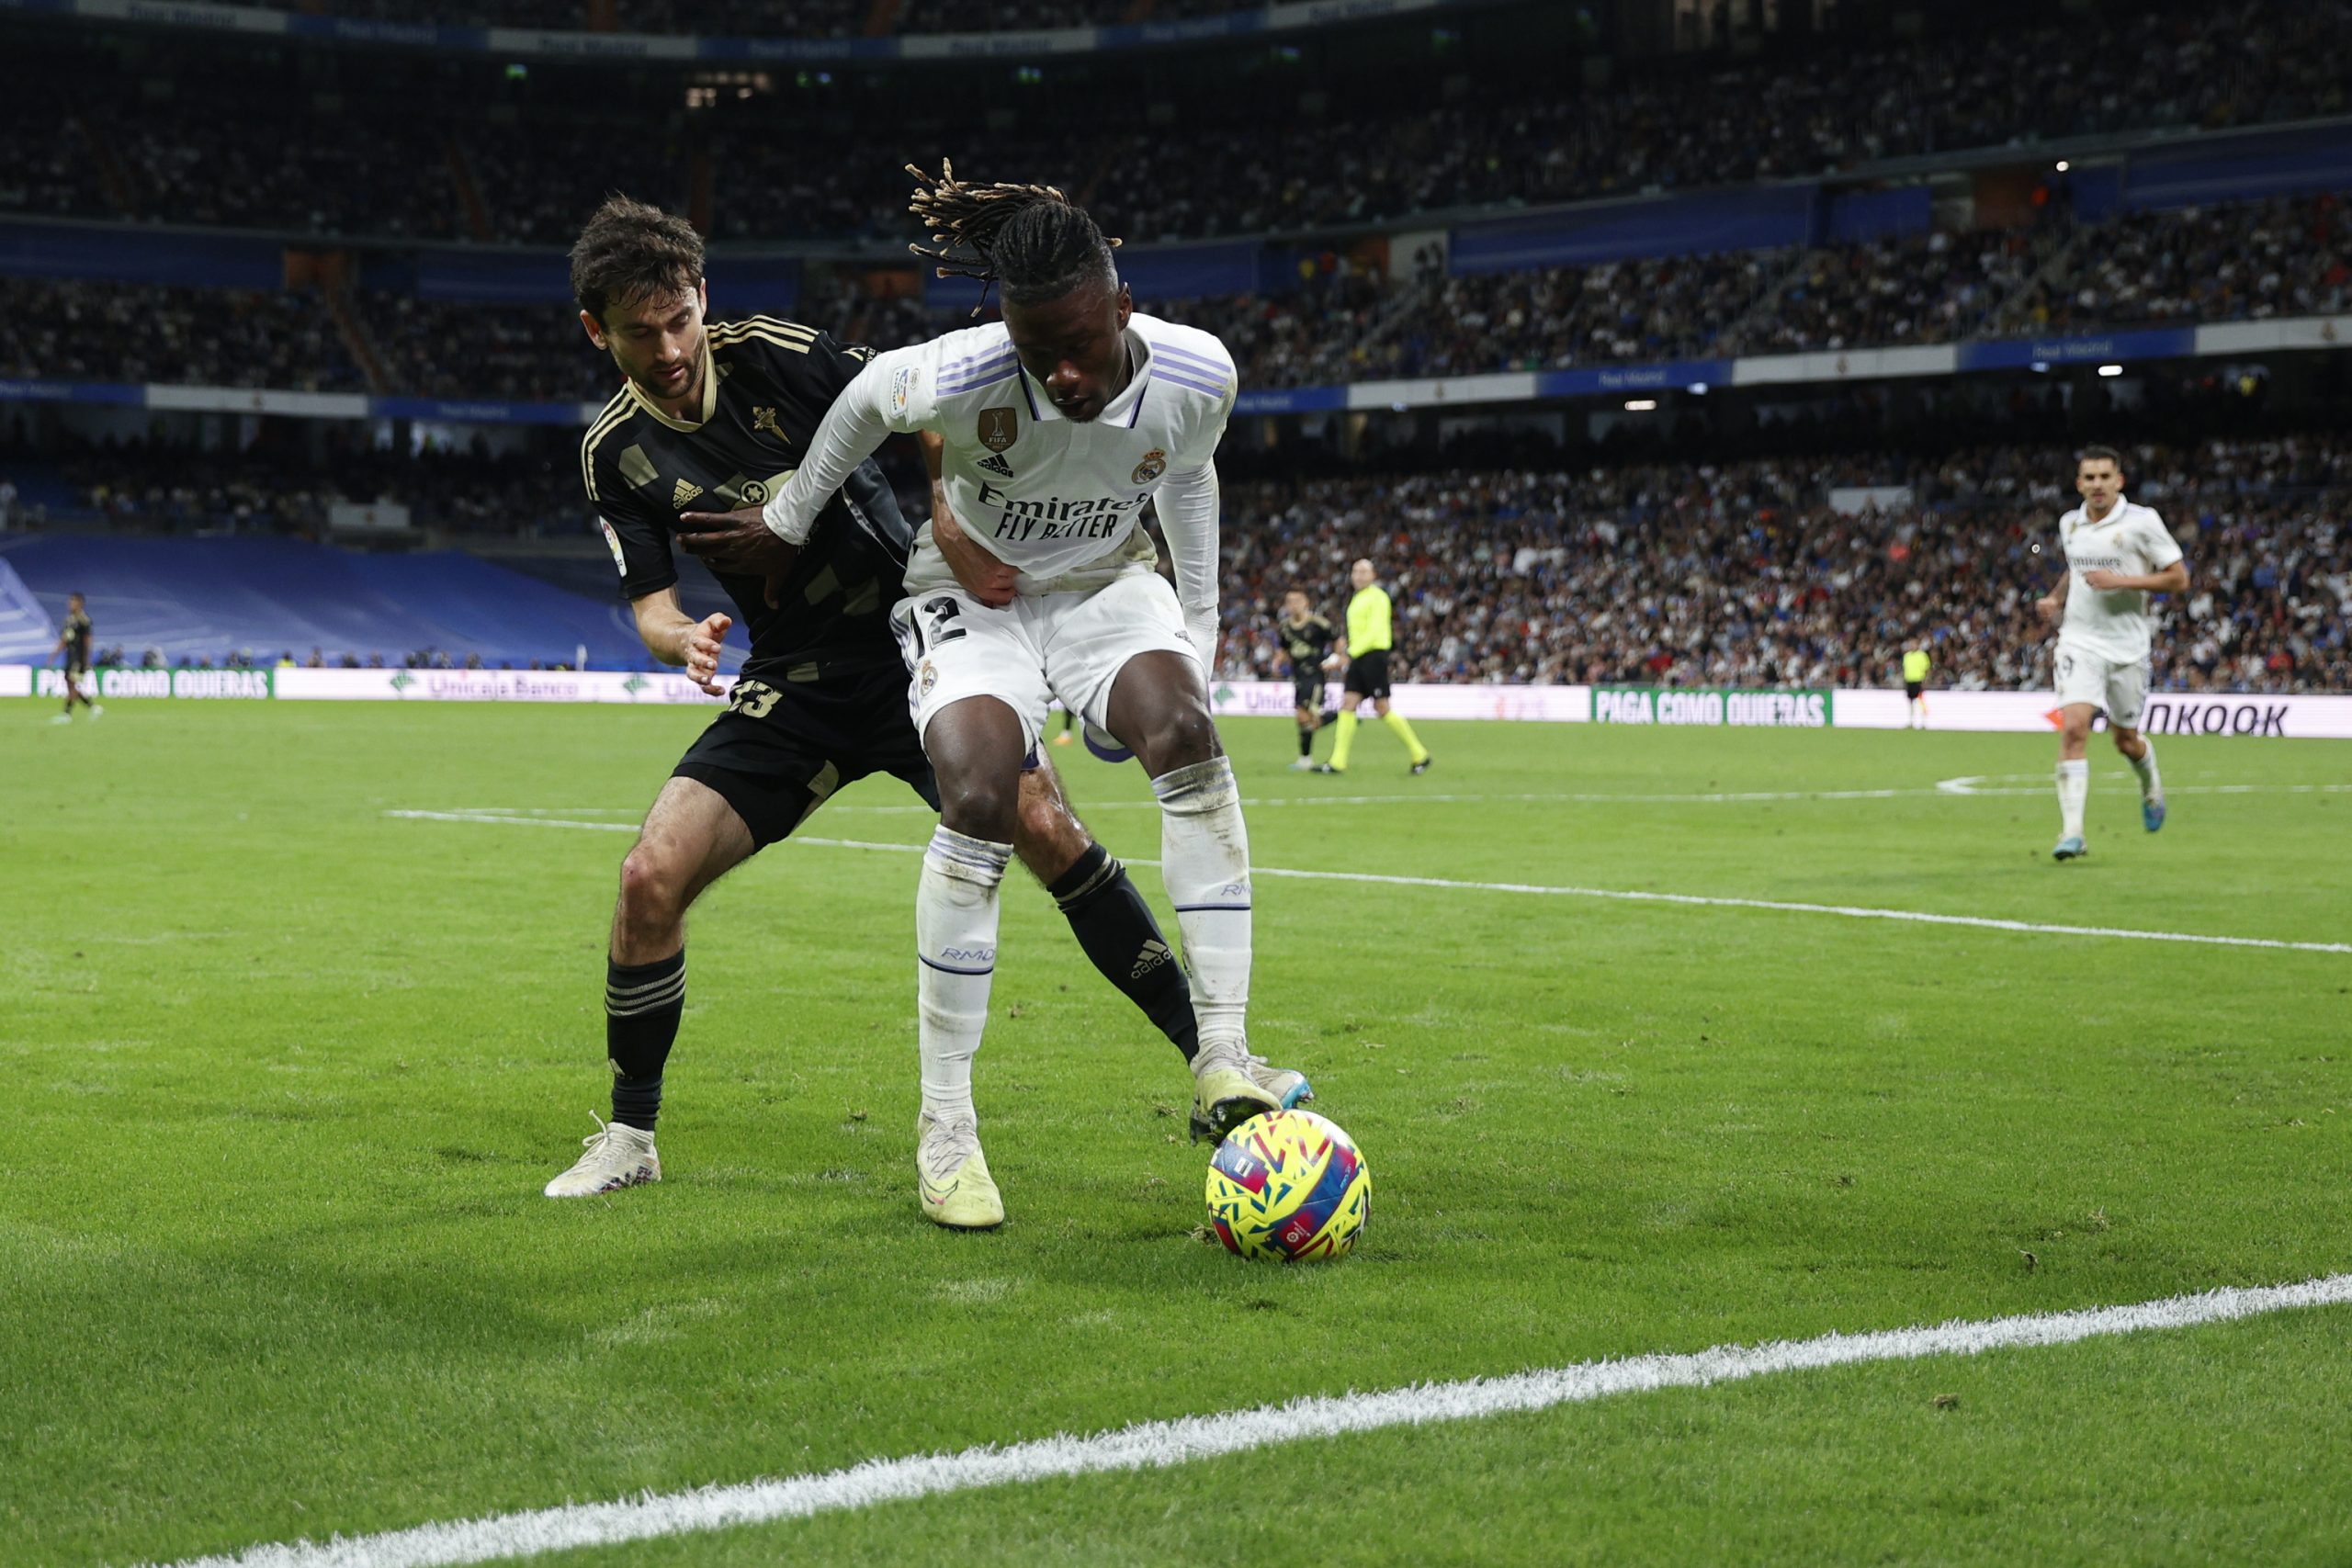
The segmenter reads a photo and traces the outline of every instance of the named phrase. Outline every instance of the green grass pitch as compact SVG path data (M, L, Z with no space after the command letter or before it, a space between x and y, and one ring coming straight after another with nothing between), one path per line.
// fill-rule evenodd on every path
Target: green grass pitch
M1254 1043L1308 1072L1374 1169L1374 1215L1360 1254L1334 1268L1251 1266L1199 1241L1204 1152L1181 1142L1188 1082L1171 1049L1093 975L1041 891L1012 883L978 1100L1011 1223L988 1236L940 1234L915 1211L910 854L803 843L773 850L712 891L691 922L687 1021L670 1071L661 1187L563 1204L537 1195L604 1107L600 956L626 833L479 819L489 812L631 824L701 720L669 709L128 702L64 728L29 701L0 706L0 1562L121 1564L777 1474L1327 1393L1702 1347L2128 1302L2352 1268L2352 955L1265 874L1259 880ZM2159 1336L1810 1373L1285 1447L1163 1471L1054 1482L565 1556L583 1563L1231 1562L1278 1551L1324 1562L2342 1562L2352 1553L2352 1314L2336 1307ZM1770 899L2311 942L2352 942L2352 744L2165 739L2172 822L2147 837L2120 760L2095 750L2089 859L2058 866L2049 738L1426 724L1430 775L1374 727L1346 779L1293 775L1285 721L1229 723L1261 867ZM1056 751L1097 834L1130 858L1158 853L1143 778ZM886 779L847 791L808 832L912 846L930 822Z

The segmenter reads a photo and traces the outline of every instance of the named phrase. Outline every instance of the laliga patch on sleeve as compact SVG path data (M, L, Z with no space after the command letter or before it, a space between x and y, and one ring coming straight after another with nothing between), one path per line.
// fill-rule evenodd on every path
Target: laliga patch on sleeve
M622 545L616 532L608 521L599 518L598 523L619 573L626 578L627 563Z
M917 367L901 367L893 373L891 394L891 407L893 414L902 414L906 412L918 373Z

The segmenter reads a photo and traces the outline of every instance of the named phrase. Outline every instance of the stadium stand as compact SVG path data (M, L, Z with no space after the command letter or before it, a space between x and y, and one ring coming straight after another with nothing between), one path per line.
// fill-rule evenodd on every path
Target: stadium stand
M1923 637L1936 647L1940 681L1962 688L2048 686L2049 640L2031 606L2053 578L2044 546L2072 497L2054 482L2068 468L2065 449L2004 447L1911 465L1754 463L1566 471L1454 471L1236 486L1229 493L1224 676L1270 678L1284 673L1271 626L1285 589L1303 585L1328 614L1344 604L1349 562L1374 558L1396 598L1400 679L1482 682L1638 682L1668 684L1852 684L1885 679L1902 648ZM2352 685L2352 444L2312 440L2127 451L2131 496L2162 513L2195 561L2192 593L2168 607L2155 658L2159 684L2188 690L2341 690ZM1844 486L1902 486L1911 499L1886 509L1835 505L1832 492Z
M56 535L0 537L0 557L55 614L68 592L80 591L106 607L105 641L171 662L267 664L316 649L328 662L396 665L413 660L525 669L569 665L584 644L591 666L611 669L651 668L620 603L582 597L463 553L369 554L272 538L171 539Z
M322 233L555 241L612 185L674 204L707 173L718 233L790 241L895 232L905 203L899 162L945 150L1020 175L1057 174L1129 242L1318 229L1468 208L1529 205L1829 173L1885 161L2122 130L2274 123L2346 112L2342 61L2352 50L2352 0L2143 7L2086 51L2065 20L2018 29L1996 18L1943 18L1951 32L1851 49L1797 71L1777 55L1733 63L1711 56L1627 72L1624 79L1566 94L1551 79L1447 101L1440 76L1368 109L1302 117L1294 93L1253 95L1183 134L1066 123L1035 105L1017 133L909 115L908 133L884 149L839 111L767 101L694 128L646 103L628 103L636 132L611 135L616 107L594 95L530 97L530 136L488 114L460 82L447 85L457 112L421 124L405 97L354 72L322 123L275 104L278 80L188 79L165 101L131 104L57 85L60 113L13 110L6 140L37 175L21 210L281 228Z
M906 0L878 12L873 0L617 0L606 27L586 0L525 0L491 6L430 5L418 0L363 0L336 7L343 16L404 24L826 39L851 38L872 32L877 13L901 33L983 32L1083 27L1127 22L1179 20L1254 7L1266 0ZM288 0L260 0L273 9L309 10Z
M160 288L143 285L7 278L0 281L0 377L108 382L167 382L213 386L334 390L358 389L366 382L319 298L310 293Z
M2075 223L1922 233L1812 248L1734 252L1453 276L1423 273L1392 291L1381 274L1327 254L1294 291L1140 300L1143 309L1216 333L1227 342L1248 387L1287 387L1602 364L1953 342L1970 337L2341 312L2352 309L2352 255L2346 255L2343 195L2331 192ZM0 279L0 367L11 375L345 390L367 384L317 297ZM562 302L474 304L368 288L352 295L366 348L379 370L375 391L437 397L602 401L613 381ZM839 288L815 291L798 314L851 340L891 348L964 323L911 298L876 303Z

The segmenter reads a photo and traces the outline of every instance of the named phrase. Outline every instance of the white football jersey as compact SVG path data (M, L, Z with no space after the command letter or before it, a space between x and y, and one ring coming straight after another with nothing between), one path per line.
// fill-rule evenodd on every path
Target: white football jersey
M2094 524L2080 506L2063 514L2057 528L2071 576L2059 636L2061 644L2109 662L2130 663L2147 659L2152 644L2147 592L2136 590L2099 592L2085 585L2084 574L2100 569L2135 576L2157 572L2184 558L2180 547L2154 511L2120 497L2107 516Z
M1135 367L1129 384L1090 423L1068 421L1018 363L1005 325L995 322L878 355L842 395L871 397L877 414L895 431L933 430L944 439L943 479L950 504L965 530L1021 574L1021 591L1035 593L1071 576L1152 559L1152 546L1138 525L1146 503L1170 473L1189 474L1211 464L1234 404L1238 377L1226 347L1211 333L1135 312L1125 333ZM933 549L919 551L909 586L921 587L927 570L950 581Z

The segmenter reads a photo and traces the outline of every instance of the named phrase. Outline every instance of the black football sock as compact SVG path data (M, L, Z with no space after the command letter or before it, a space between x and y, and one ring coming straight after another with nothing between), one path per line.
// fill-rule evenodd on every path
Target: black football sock
M1172 1041L1190 1063L1198 1050L1198 1031L1186 976L1148 908L1120 863L1096 843L1063 875L1048 886L1085 953L1111 983L1125 994Z
M650 1133L655 1127L662 1098L664 1066L680 1025L685 985L684 949L674 955L645 964L627 965L608 961L606 998L607 1049L613 1074L612 1121Z
M1313 737L1316 727L1301 726L1298 731L1299 754L1303 757L1311 756Z

